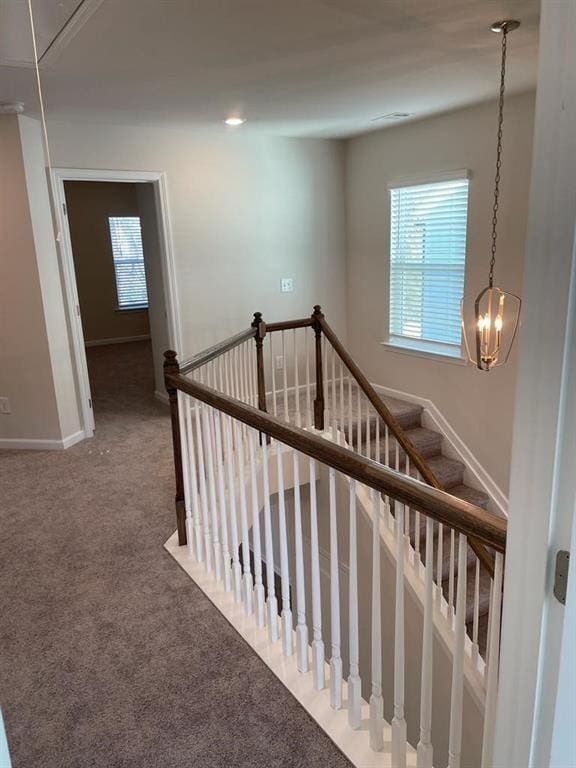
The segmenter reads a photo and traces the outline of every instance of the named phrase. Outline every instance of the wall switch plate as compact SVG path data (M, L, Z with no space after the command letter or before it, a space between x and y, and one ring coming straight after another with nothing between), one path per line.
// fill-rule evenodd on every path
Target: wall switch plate
M276 355L275 358L275 369L278 370L282 370L284 366L284 359L282 355Z
M9 414L11 413L9 400L7 397L3 397L1 398L0 399L0 414Z
M294 287L293 278L282 278L281 281L281 292L292 292L294 291Z

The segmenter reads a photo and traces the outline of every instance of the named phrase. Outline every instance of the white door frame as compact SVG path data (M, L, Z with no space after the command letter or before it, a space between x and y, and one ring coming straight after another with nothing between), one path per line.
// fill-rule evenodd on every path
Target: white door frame
M534 147L524 281L524 298L515 413L503 614L500 678L493 768L549 768L555 718L565 609L552 594L557 550L570 550L576 498L576 475L574 468L576 437L576 91L573 80L576 75L576 3L543 0L541 7L540 47Z
M172 348L180 351L182 338L175 270L173 240L169 212L166 174L161 172L63 168L54 168L52 174L58 230L60 234L60 248L62 260L62 269L69 326L71 330L78 394L85 435L90 438L94 432L94 423L84 341L71 240L67 214L64 182L69 181L97 181L135 183L145 183L150 182L154 184L160 238L162 271L168 326L169 343Z

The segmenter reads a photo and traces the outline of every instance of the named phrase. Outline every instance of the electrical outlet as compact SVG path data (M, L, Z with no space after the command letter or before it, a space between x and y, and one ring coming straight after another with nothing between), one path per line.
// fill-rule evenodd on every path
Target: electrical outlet
M276 355L275 358L275 369L278 370L282 370L284 367L284 359L282 355Z
M1 398L0 399L0 414L10 414L11 412L9 400L7 397L3 397Z
M282 278L281 281L281 292L293 292L294 290L293 278Z

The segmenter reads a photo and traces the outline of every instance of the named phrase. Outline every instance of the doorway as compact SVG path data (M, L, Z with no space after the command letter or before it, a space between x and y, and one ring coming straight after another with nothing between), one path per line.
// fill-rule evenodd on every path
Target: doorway
M86 436L92 436L99 420L156 399L166 400L163 381L163 352L170 347L179 347L175 308L172 261L162 176L158 174L134 174L61 170L54 173L59 206L63 268L75 356L78 390Z

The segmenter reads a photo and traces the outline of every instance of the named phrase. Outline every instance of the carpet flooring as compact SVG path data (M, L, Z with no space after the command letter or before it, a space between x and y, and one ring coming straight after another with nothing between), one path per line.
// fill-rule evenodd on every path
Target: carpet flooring
M97 431L95 438L62 452L0 451L0 701L14 768L155 768L252 766L261 767L343 768L351 765L164 550L162 545L175 528L169 418L167 408L153 398L152 363L149 345L141 342L88 350Z

